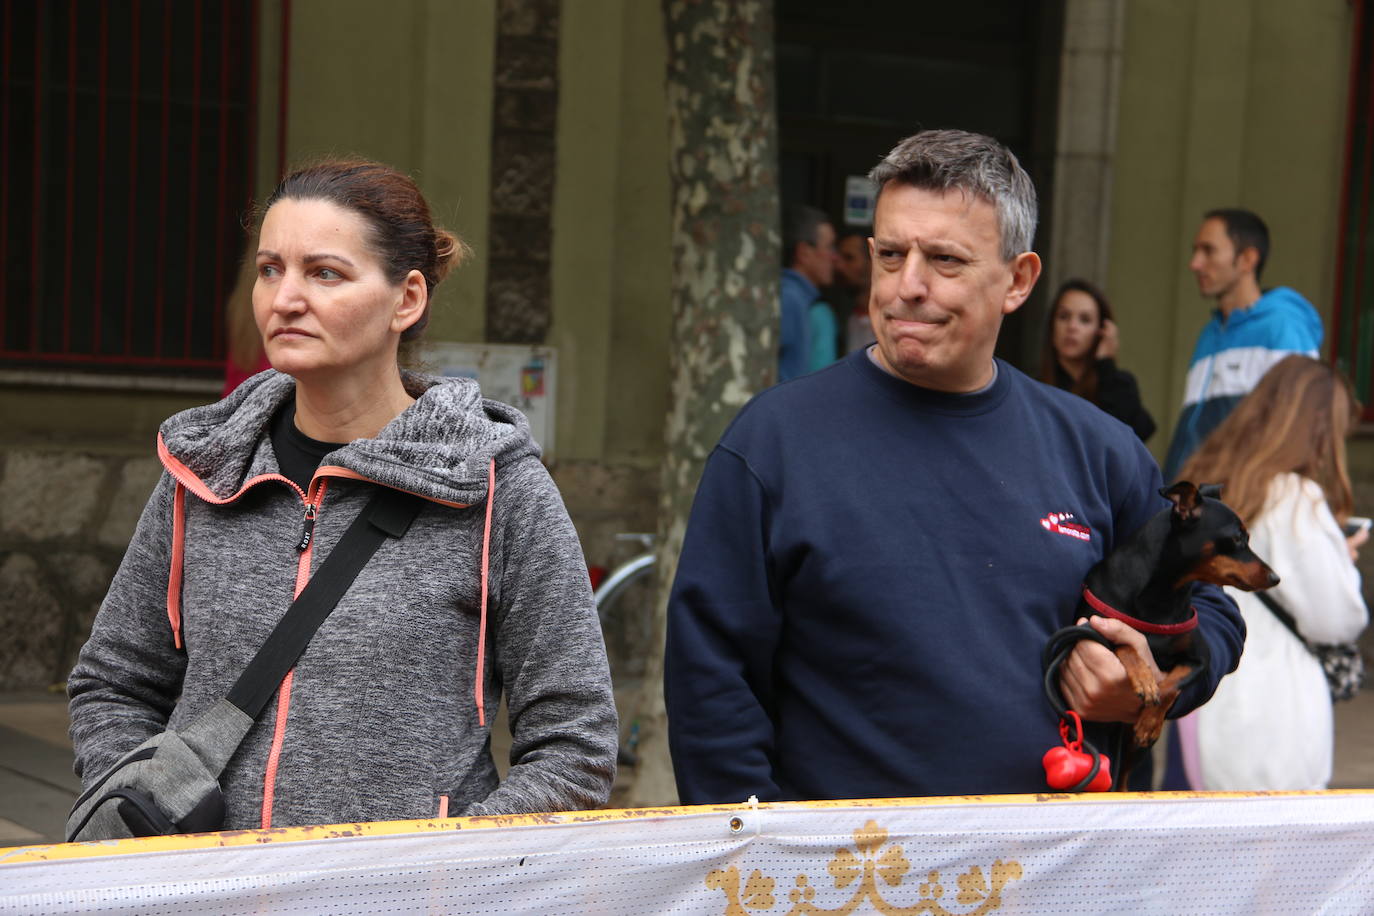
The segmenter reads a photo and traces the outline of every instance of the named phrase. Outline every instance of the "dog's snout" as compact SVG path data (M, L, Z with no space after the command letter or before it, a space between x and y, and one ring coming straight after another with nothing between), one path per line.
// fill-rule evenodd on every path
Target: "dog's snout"
M1272 587L1276 585L1281 581L1279 577L1272 569L1268 570L1267 583L1266 587Z

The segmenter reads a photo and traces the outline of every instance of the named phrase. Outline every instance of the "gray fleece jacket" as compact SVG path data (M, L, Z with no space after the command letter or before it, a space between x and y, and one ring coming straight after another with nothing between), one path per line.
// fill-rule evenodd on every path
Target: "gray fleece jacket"
M272 415L295 392L292 378L269 370L243 383L224 401L179 413L162 424L158 451L165 467L68 682L76 772L88 786L121 756L161 729L183 727L227 692L311 574L322 563L379 483L427 498L405 538L385 541L326 621L225 770L226 829L463 815L542 812L595 807L608 798L615 765L617 726L606 656L579 541L520 412L482 397L474 381L406 376L407 388L418 400L372 439L357 439L325 457L306 494L280 474L268 433ZM513 739L510 771L500 785L490 750L489 724L504 691ZM484 539L488 545L485 641L481 640ZM311 506L315 518L309 548L298 550Z

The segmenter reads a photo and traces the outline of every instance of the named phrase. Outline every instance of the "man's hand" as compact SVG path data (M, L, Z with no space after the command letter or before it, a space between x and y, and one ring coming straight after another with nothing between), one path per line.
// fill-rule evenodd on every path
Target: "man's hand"
M1143 703L1131 685L1123 665L1114 653L1089 638L1078 642L1060 669L1060 690L1070 709L1077 711L1084 720L1105 722L1135 722ZM1077 625L1088 624L1114 644L1133 646L1149 665L1157 682L1163 676L1155 663L1144 635L1119 620L1095 616L1078 620Z

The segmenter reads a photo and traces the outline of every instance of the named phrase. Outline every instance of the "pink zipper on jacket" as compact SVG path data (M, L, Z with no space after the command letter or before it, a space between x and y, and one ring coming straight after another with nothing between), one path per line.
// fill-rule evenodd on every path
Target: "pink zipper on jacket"
M286 483L301 496L303 502L308 503L306 496L295 482L281 474L263 474L246 480L237 491L227 497L218 497L203 481L168 450L160 432L157 438L157 452L159 459L176 483L173 504L173 525L167 601L167 611L176 649L183 648L181 625L181 592L184 558L185 514L185 493L189 491L205 502L216 505L226 505L239 499L252 487L266 481L280 481Z
M279 688L277 706L272 740L265 768L261 812L261 829L270 829L275 795L275 783L289 715L291 692L294 679L294 665L286 674ZM304 497L305 505L305 521L300 544L296 580L293 592L293 599L299 597L309 580L314 546L313 530L327 485L325 477L314 477L310 485L315 494L312 499L307 493Z
M218 505L228 504L240 498L250 487L270 479L285 482L300 495L305 506L305 518L293 596L297 598L309 580L314 541L313 530L327 485L325 476L335 476L385 486L342 466L322 466L317 469L310 485L315 494L303 493L295 482L279 474L265 474L249 479L233 494L226 498L218 497L192 472L169 452L159 432L157 443L159 458L176 482L173 505L173 536L167 600L168 615L177 649L182 649L180 602L184 557L185 511L185 492L189 490L204 501ZM474 680L474 695L479 724L485 727L484 678L489 578L490 537L496 481L495 458L489 460L480 575L479 627ZM293 667L280 684L273 736L264 775L264 788L261 812L261 828L270 828L275 792L275 782L286 730L294 671ZM421 497L452 508L467 508L471 505L425 497Z
M298 597L308 581L313 550L313 528L326 487L324 478L312 479L311 486L315 491L313 499L293 481L281 474L266 474L251 478L227 498L218 497L192 472L166 448L164 440L158 433L158 456L176 482L173 506L173 538L168 590L168 615L177 649L183 648L180 607L184 557L185 513L185 492L189 490L206 502L222 506L235 501L253 486L269 480L283 481L300 495L305 507L305 520L292 599ZM274 732L264 773L264 785L261 812L261 828L270 828L276 776L286 729L294 667L285 676L279 688Z

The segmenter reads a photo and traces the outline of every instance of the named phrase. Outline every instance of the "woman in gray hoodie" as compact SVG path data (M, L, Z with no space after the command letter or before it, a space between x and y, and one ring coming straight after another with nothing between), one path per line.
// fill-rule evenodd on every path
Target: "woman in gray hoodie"
M155 733L184 725L223 696L378 486L402 489L426 500L405 537L384 542L319 630L220 778L226 801L225 829L579 809L604 804L614 775L617 727L606 657L578 539L521 413L482 397L475 381L409 374L398 367L398 346L422 331L434 287L462 255L463 243L435 225L414 181L377 162L334 160L289 175L268 199L260 222L253 310L271 366L218 403L178 413L162 425L156 446L164 469L68 683L77 772L88 786L123 755ZM504 690L513 738L509 774L500 782L490 751L490 720Z

